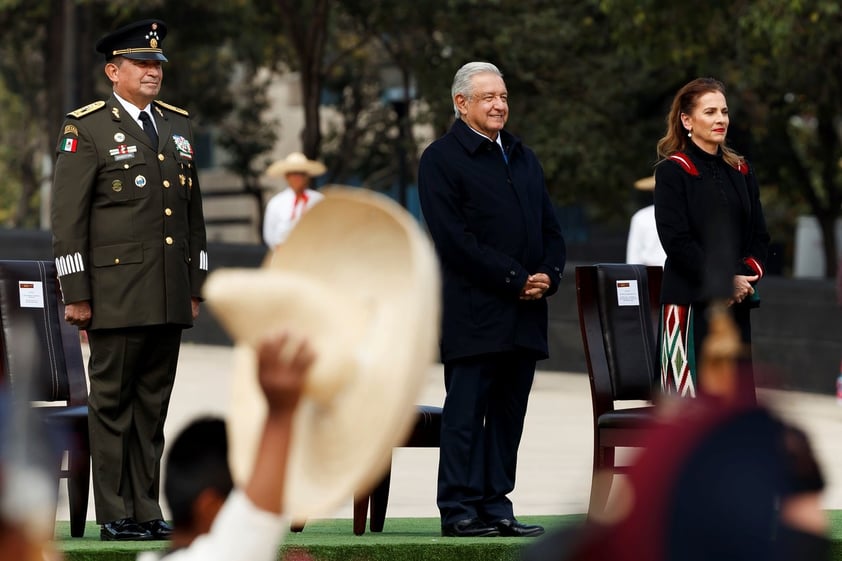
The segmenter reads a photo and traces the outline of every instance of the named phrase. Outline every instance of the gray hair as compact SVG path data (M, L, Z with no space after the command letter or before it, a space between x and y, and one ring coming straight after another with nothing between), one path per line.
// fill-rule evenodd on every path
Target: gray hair
M457 94L461 94L468 98L472 97L473 91L472 80L473 76L483 73L492 73L502 78L503 74L495 65L487 62L470 62L463 65L455 74L451 92L451 98L454 99ZM454 100L454 109L456 118L461 118L460 113Z

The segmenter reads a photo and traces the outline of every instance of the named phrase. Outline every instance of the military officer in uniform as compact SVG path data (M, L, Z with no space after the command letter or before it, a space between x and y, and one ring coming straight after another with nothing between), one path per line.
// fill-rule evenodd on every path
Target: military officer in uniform
M106 59L104 70L113 87L113 96L68 113L60 134L52 197L53 248L66 309L65 320L87 331L91 354L89 365L89 417L96 516L103 540L168 539L171 532L159 505L160 464L164 445L164 426L176 370L182 330L191 326L198 314L201 290L208 268L205 227L190 122L187 111L156 100L161 86L165 58L161 46L168 30L161 20L140 20L102 38L95 47Z

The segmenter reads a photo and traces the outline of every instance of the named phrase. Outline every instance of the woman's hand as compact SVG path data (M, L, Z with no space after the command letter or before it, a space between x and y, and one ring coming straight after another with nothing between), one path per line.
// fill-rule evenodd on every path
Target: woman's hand
M735 275L733 280L734 290L733 296L729 301L729 305L736 303L741 303L746 298L755 293L754 288L751 284L759 279L758 275L749 276L743 275Z

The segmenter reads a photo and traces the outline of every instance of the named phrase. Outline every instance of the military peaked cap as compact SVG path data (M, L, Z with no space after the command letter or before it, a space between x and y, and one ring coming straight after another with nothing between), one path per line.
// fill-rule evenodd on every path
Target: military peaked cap
M166 25L163 21L155 19L148 19L135 22L120 28L101 38L96 44L96 51L104 54L107 61L117 56L123 56L130 59L167 61L162 50L162 43L167 33Z

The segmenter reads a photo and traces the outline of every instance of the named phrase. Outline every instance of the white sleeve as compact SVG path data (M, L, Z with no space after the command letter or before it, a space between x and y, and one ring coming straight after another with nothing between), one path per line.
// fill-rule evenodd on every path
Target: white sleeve
M643 258L641 248L641 244L642 226L640 222L640 211L637 211L631 218L627 242L626 255L626 263L633 264L639 264L643 263Z
M278 206L278 195L274 195L269 201L264 212L263 233L263 239L265 244L271 248L277 244L276 240L277 236L276 231L278 227L277 224L279 217L277 206Z
M281 544L289 526L289 521L286 517L258 509L248 498L242 490L235 489L229 496L216 517L209 533L198 537L186 548L175 551L164 557L161 561L230 561L238 559L253 561L275 561Z
M292 219L292 212L295 199L293 191L288 188L274 196L268 203L265 211L263 232L264 242L269 248L273 248L284 241L287 237L292 229L295 223Z
M324 199L324 195L318 191L308 189L307 192L308 196L307 207L308 211L312 207L319 202Z

